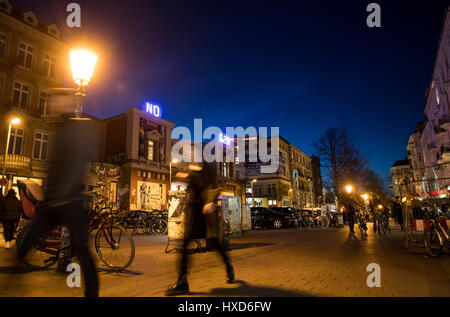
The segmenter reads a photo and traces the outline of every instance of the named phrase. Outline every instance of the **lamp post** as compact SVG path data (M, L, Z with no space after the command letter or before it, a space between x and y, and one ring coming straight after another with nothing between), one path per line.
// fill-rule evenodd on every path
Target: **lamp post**
M6 144L5 152L4 156L4 160L2 176L5 178L5 182L7 182L6 178L6 158L8 154L9 143L12 125L16 125L20 123L20 119L18 118L13 118L10 122L9 124L7 137ZM5 184L5 188L7 188L7 183Z
M292 194L293 190L291 189L289 189L289 192L290 196L289 194L290 198L290 207L293 207L293 203Z
M169 191L171 191L172 177L172 164L176 164L178 161L177 159L174 159L170 161L169 166Z
M253 179L251 183L252 193L252 207L254 207L254 195L253 182L254 184L257 180L258 179Z
M85 96L85 88L91 79L98 57L92 53L88 51L84 50L74 50L70 52L70 56L72 68L72 74L74 82L77 84L77 91L75 94L77 101L75 112L75 119L81 119L82 113L82 101Z

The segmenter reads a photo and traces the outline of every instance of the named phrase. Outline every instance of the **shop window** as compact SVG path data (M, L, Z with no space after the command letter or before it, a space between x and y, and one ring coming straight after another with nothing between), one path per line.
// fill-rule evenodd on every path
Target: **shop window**
M35 135L34 142L33 159L42 160L47 160L48 146L49 139L49 135L45 133L40 132L36 132Z
M24 138L24 130L19 128L16 128L12 127L11 130L9 145L8 150L8 154L12 154L21 155L22 151L23 144Z

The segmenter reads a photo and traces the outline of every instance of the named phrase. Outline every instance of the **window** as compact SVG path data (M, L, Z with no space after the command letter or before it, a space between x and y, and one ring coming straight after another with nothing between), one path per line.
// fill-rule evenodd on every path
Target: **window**
M8 39L6 35L2 33L0 33L0 58L4 58L6 57L7 45L7 41Z
M44 67L44 71L45 75L51 77L51 78L55 78L56 72L56 59L55 57L48 54L44 54L44 61L43 65Z
M274 184L269 184L268 187L268 194L270 195L274 195L276 192L276 185Z
M47 160L48 147L49 135L45 133L40 132L36 132L35 135L34 142L33 159L42 160Z
M223 164L223 177L227 177L228 176L227 173L227 163L225 162L221 163Z
M31 88L27 85L19 82L15 82L14 85L13 96L13 100L14 106L23 110L27 110L28 104L30 97Z
M277 202L276 204L276 200L269 200L268 203L269 206L276 206Z
M47 93L42 91L41 90L39 97L38 109L38 113L42 116L46 116L48 114L47 103Z
M22 153L22 149L24 137L24 130L19 128L16 128L12 127L11 130L9 145L8 150L8 154L12 154L19 155Z
M35 49L31 46L20 41L19 46L19 51L18 56L20 65L28 69L31 69L32 65L32 61L34 50Z
M240 179L240 172L238 171L236 171L236 179Z
M152 160L153 162L154 158L154 142L150 140L148 142L148 160Z

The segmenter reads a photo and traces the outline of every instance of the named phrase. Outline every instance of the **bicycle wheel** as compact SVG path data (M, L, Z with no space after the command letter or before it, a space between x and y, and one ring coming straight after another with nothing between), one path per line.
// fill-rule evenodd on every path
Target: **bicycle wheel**
M157 219L151 223L151 233L155 235L163 235L167 233L168 229L168 224L166 220L164 219Z
M25 264L35 269L45 269L53 265L58 260L59 248L60 241L53 241L49 240L47 236L44 236L31 248L22 260ZM16 243L20 245L24 237L24 229L17 235Z
M440 255L442 251L442 246L439 232L438 231L434 226L427 228L424 233L424 239L425 247L429 255L433 257L436 257Z
M96 251L103 263L109 268L114 271L121 271L130 266L134 258L135 252L135 246L132 238L128 231L118 224L108 224L99 228L96 234L95 243Z

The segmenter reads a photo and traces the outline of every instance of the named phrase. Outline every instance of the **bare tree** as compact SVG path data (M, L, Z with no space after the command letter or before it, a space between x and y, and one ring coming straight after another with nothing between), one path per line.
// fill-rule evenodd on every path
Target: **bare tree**
M320 159L324 173L323 174L323 183L326 190L339 200L345 183L352 183L355 187L376 193L379 195L384 195L385 191L383 182L379 176L368 166L368 161L356 145L352 143L348 136L346 129L340 128L329 128L313 145L316 154Z

